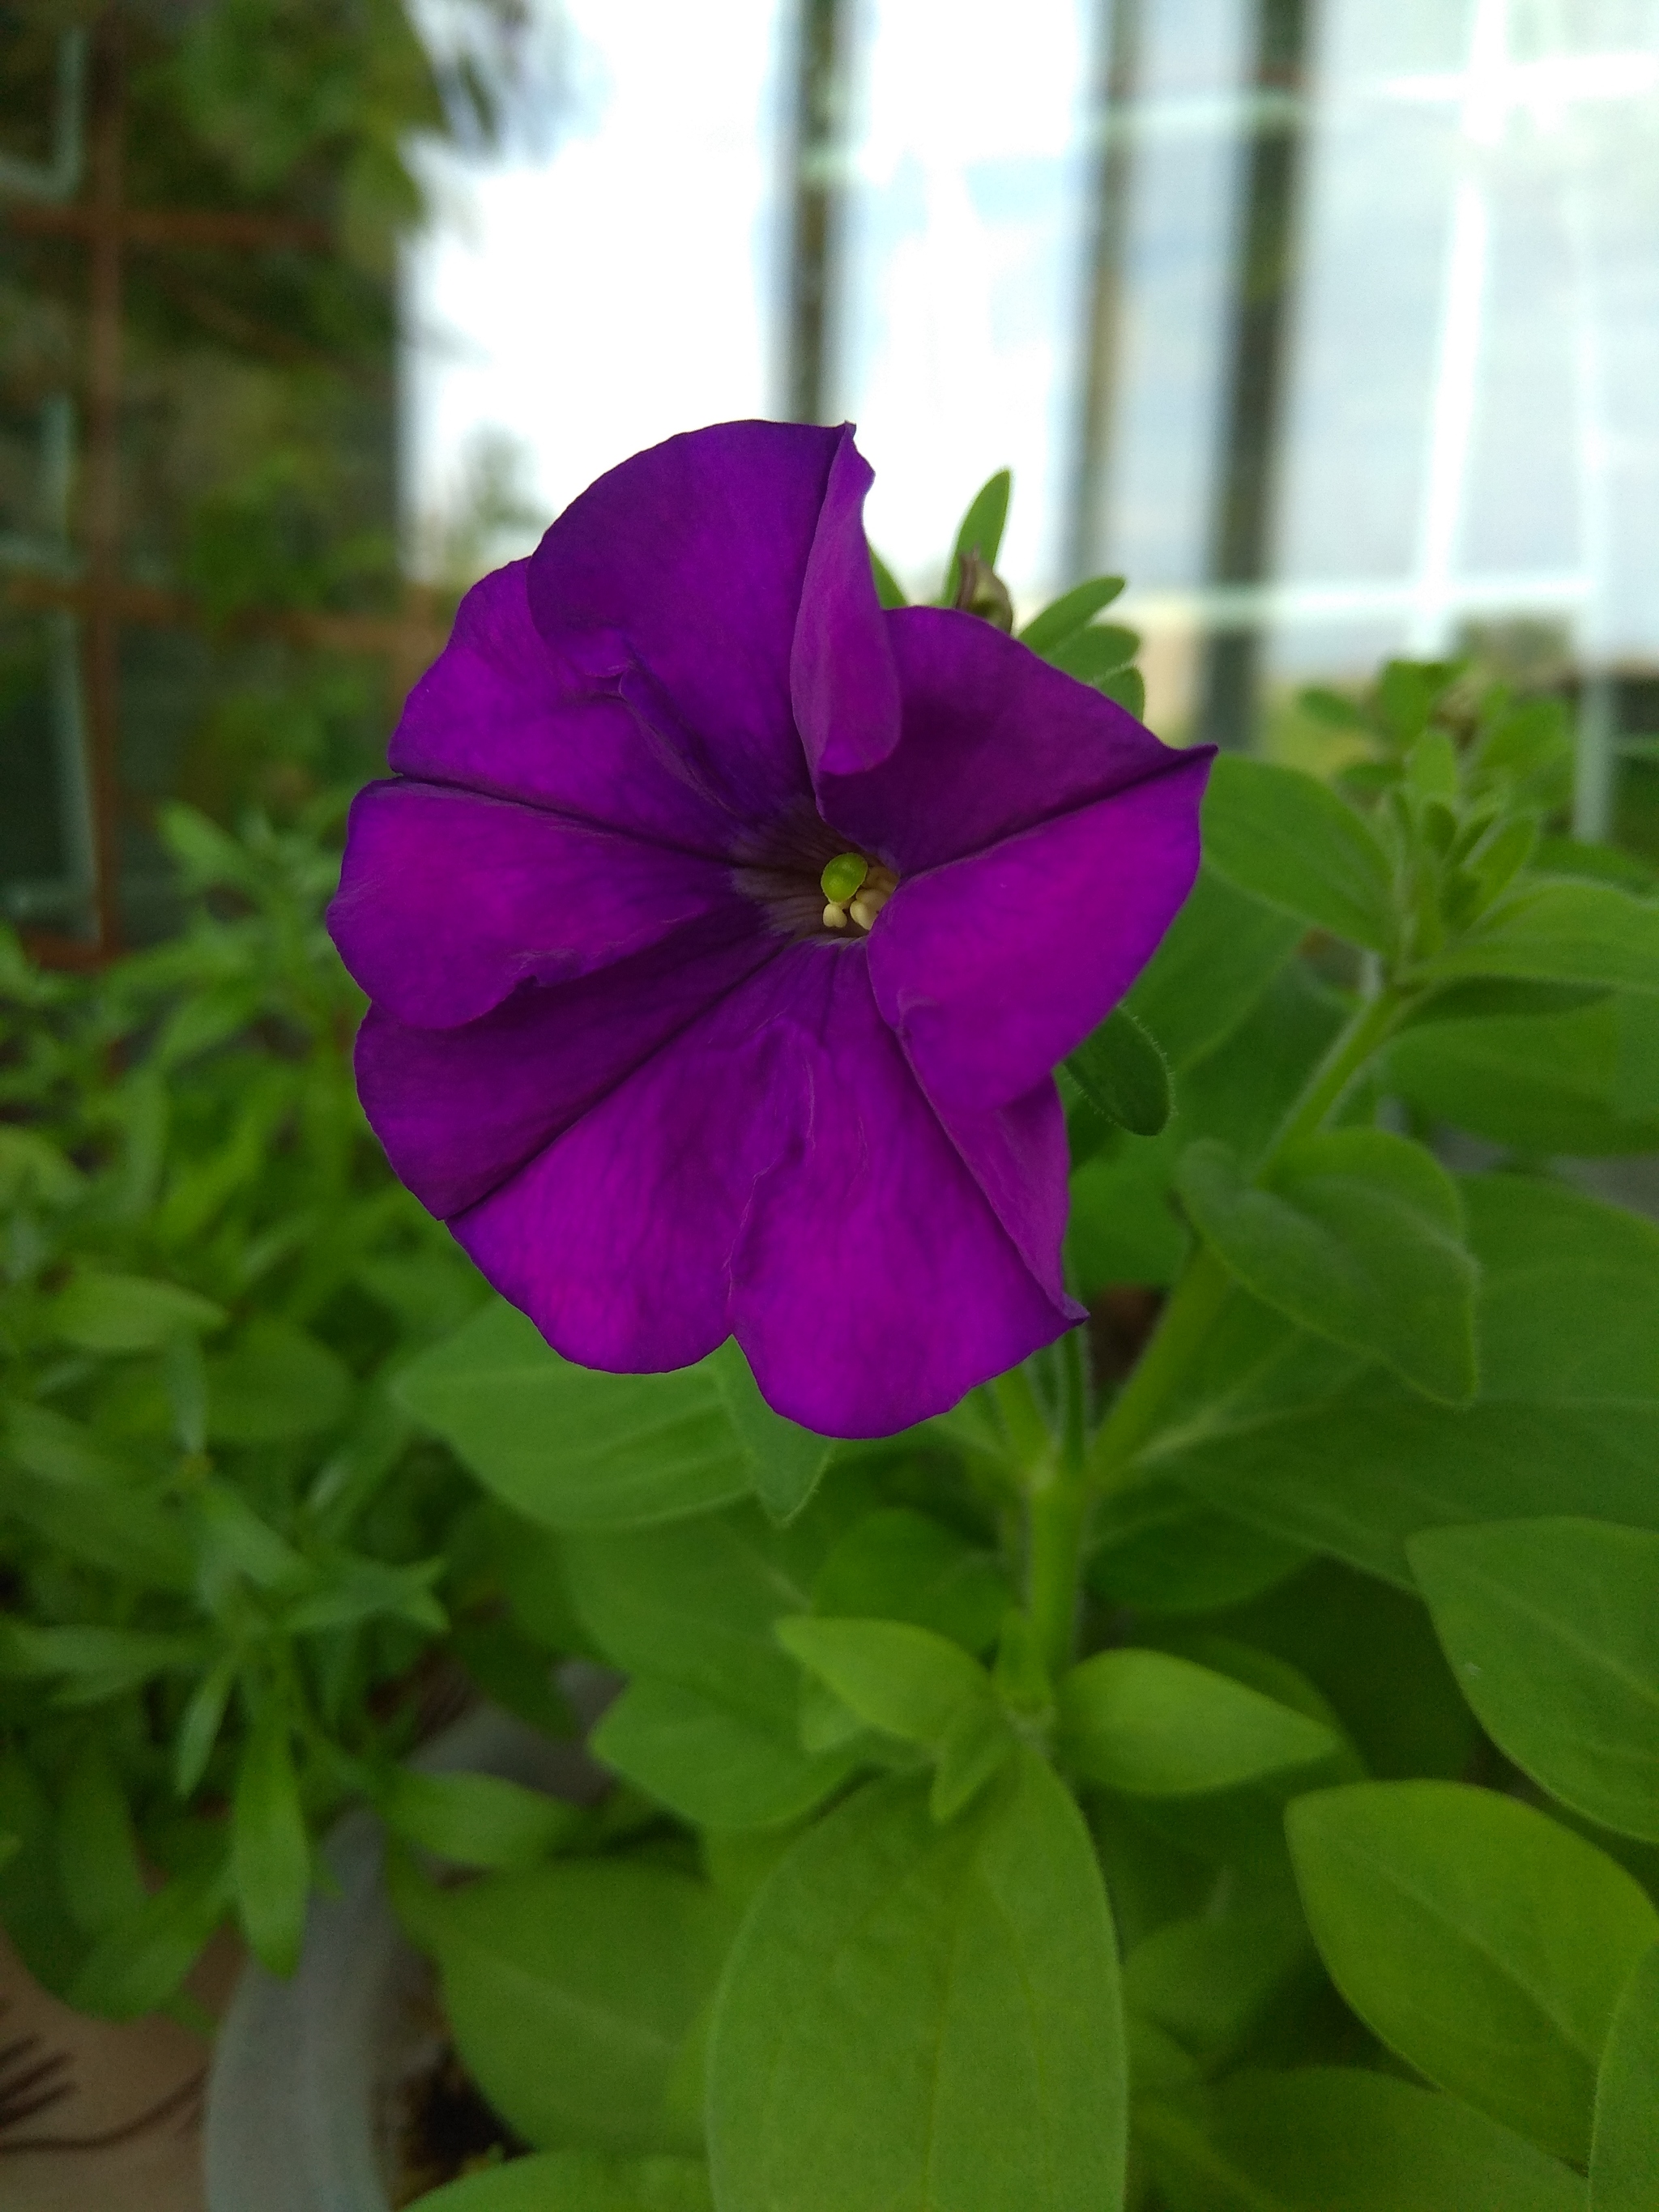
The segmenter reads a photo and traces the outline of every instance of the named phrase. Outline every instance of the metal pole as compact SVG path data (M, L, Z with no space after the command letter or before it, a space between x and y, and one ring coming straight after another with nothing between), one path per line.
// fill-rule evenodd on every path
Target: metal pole
M1304 130L1300 108L1313 0L1257 0L1253 116L1236 234L1234 286L1222 456L1212 526L1210 579L1218 585L1265 581L1271 557ZM1243 623L1213 629L1206 641L1197 736L1235 750L1249 744L1254 723L1260 653L1258 626Z
M84 628L85 693L94 833L95 922L99 951L107 957L118 948L120 932L118 888L118 628L116 606L119 581L119 418L122 337L122 204L125 101L124 38L119 15L112 9L99 25L94 53L90 161L93 228L90 242L87 425L84 520L88 604Z
M839 285L842 216L839 169L843 138L843 82L848 8L845 0L799 0L790 249L787 283L787 410L789 420L821 422L833 400L834 317Z
M1108 501L1121 348L1123 287L1133 167L1132 105L1139 85L1144 0L1107 0L1097 34L1098 69L1091 114L1097 149L1087 267L1088 292L1077 463L1068 532L1068 575L1074 580L1089 575L1099 560Z

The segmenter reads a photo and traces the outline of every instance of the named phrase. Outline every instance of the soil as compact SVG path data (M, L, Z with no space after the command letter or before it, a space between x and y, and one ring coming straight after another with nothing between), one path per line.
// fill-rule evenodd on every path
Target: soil
M444 2183L525 2154L529 2148L493 2110L463 2065L452 2043L445 2045L432 2068L406 2082L397 2146L398 2180L393 2192L393 2205L404 2207Z

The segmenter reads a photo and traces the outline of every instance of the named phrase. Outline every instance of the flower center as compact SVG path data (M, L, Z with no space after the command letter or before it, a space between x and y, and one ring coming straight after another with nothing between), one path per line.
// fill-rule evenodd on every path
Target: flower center
M860 933L866 933L897 886L898 878L890 869L855 852L844 852L833 857L823 868L819 882L826 900L822 918L825 928L840 931L854 926Z

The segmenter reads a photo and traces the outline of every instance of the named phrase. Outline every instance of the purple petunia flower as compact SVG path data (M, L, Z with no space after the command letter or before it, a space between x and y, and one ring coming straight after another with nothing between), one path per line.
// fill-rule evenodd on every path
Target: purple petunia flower
M968 613L878 607L860 515L871 475L848 431L747 421L674 437L599 478L550 529L534 555L488 576L464 600L448 647L412 693L390 750L395 776L358 796L331 929L371 1004L356 1048L362 1103L397 1173L565 1357L600 1370L653 1371L692 1363L734 1334L775 1409L828 1435L884 1435L942 1410L1081 1319L1060 1279L1068 1154L1052 1070L1113 1008L1154 950L1193 882L1206 756L1168 749L1119 707Z

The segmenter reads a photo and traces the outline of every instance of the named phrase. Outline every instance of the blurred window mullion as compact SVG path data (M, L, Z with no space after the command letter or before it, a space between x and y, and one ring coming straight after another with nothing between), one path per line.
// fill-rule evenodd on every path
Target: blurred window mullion
M787 411L788 419L805 422L823 421L835 406L836 321L841 287L843 236L843 167L845 160L849 0L796 0L796 51L793 131L790 141L792 165L787 343Z
M1139 76L1145 0L1103 0L1097 37L1098 78L1089 115L1096 158L1085 277L1086 308L1078 442L1068 535L1068 573L1075 578L1090 574L1097 559L1108 503L1123 338L1125 271L1133 173L1133 109Z
M1244 107L1243 181L1234 231L1234 265L1221 444L1213 495L1208 580L1213 586L1261 586L1269 574L1283 428L1305 131L1305 78L1315 0L1256 0L1252 99ZM1251 742L1261 652L1259 621L1217 621L1204 641L1197 732L1200 739L1237 749Z

